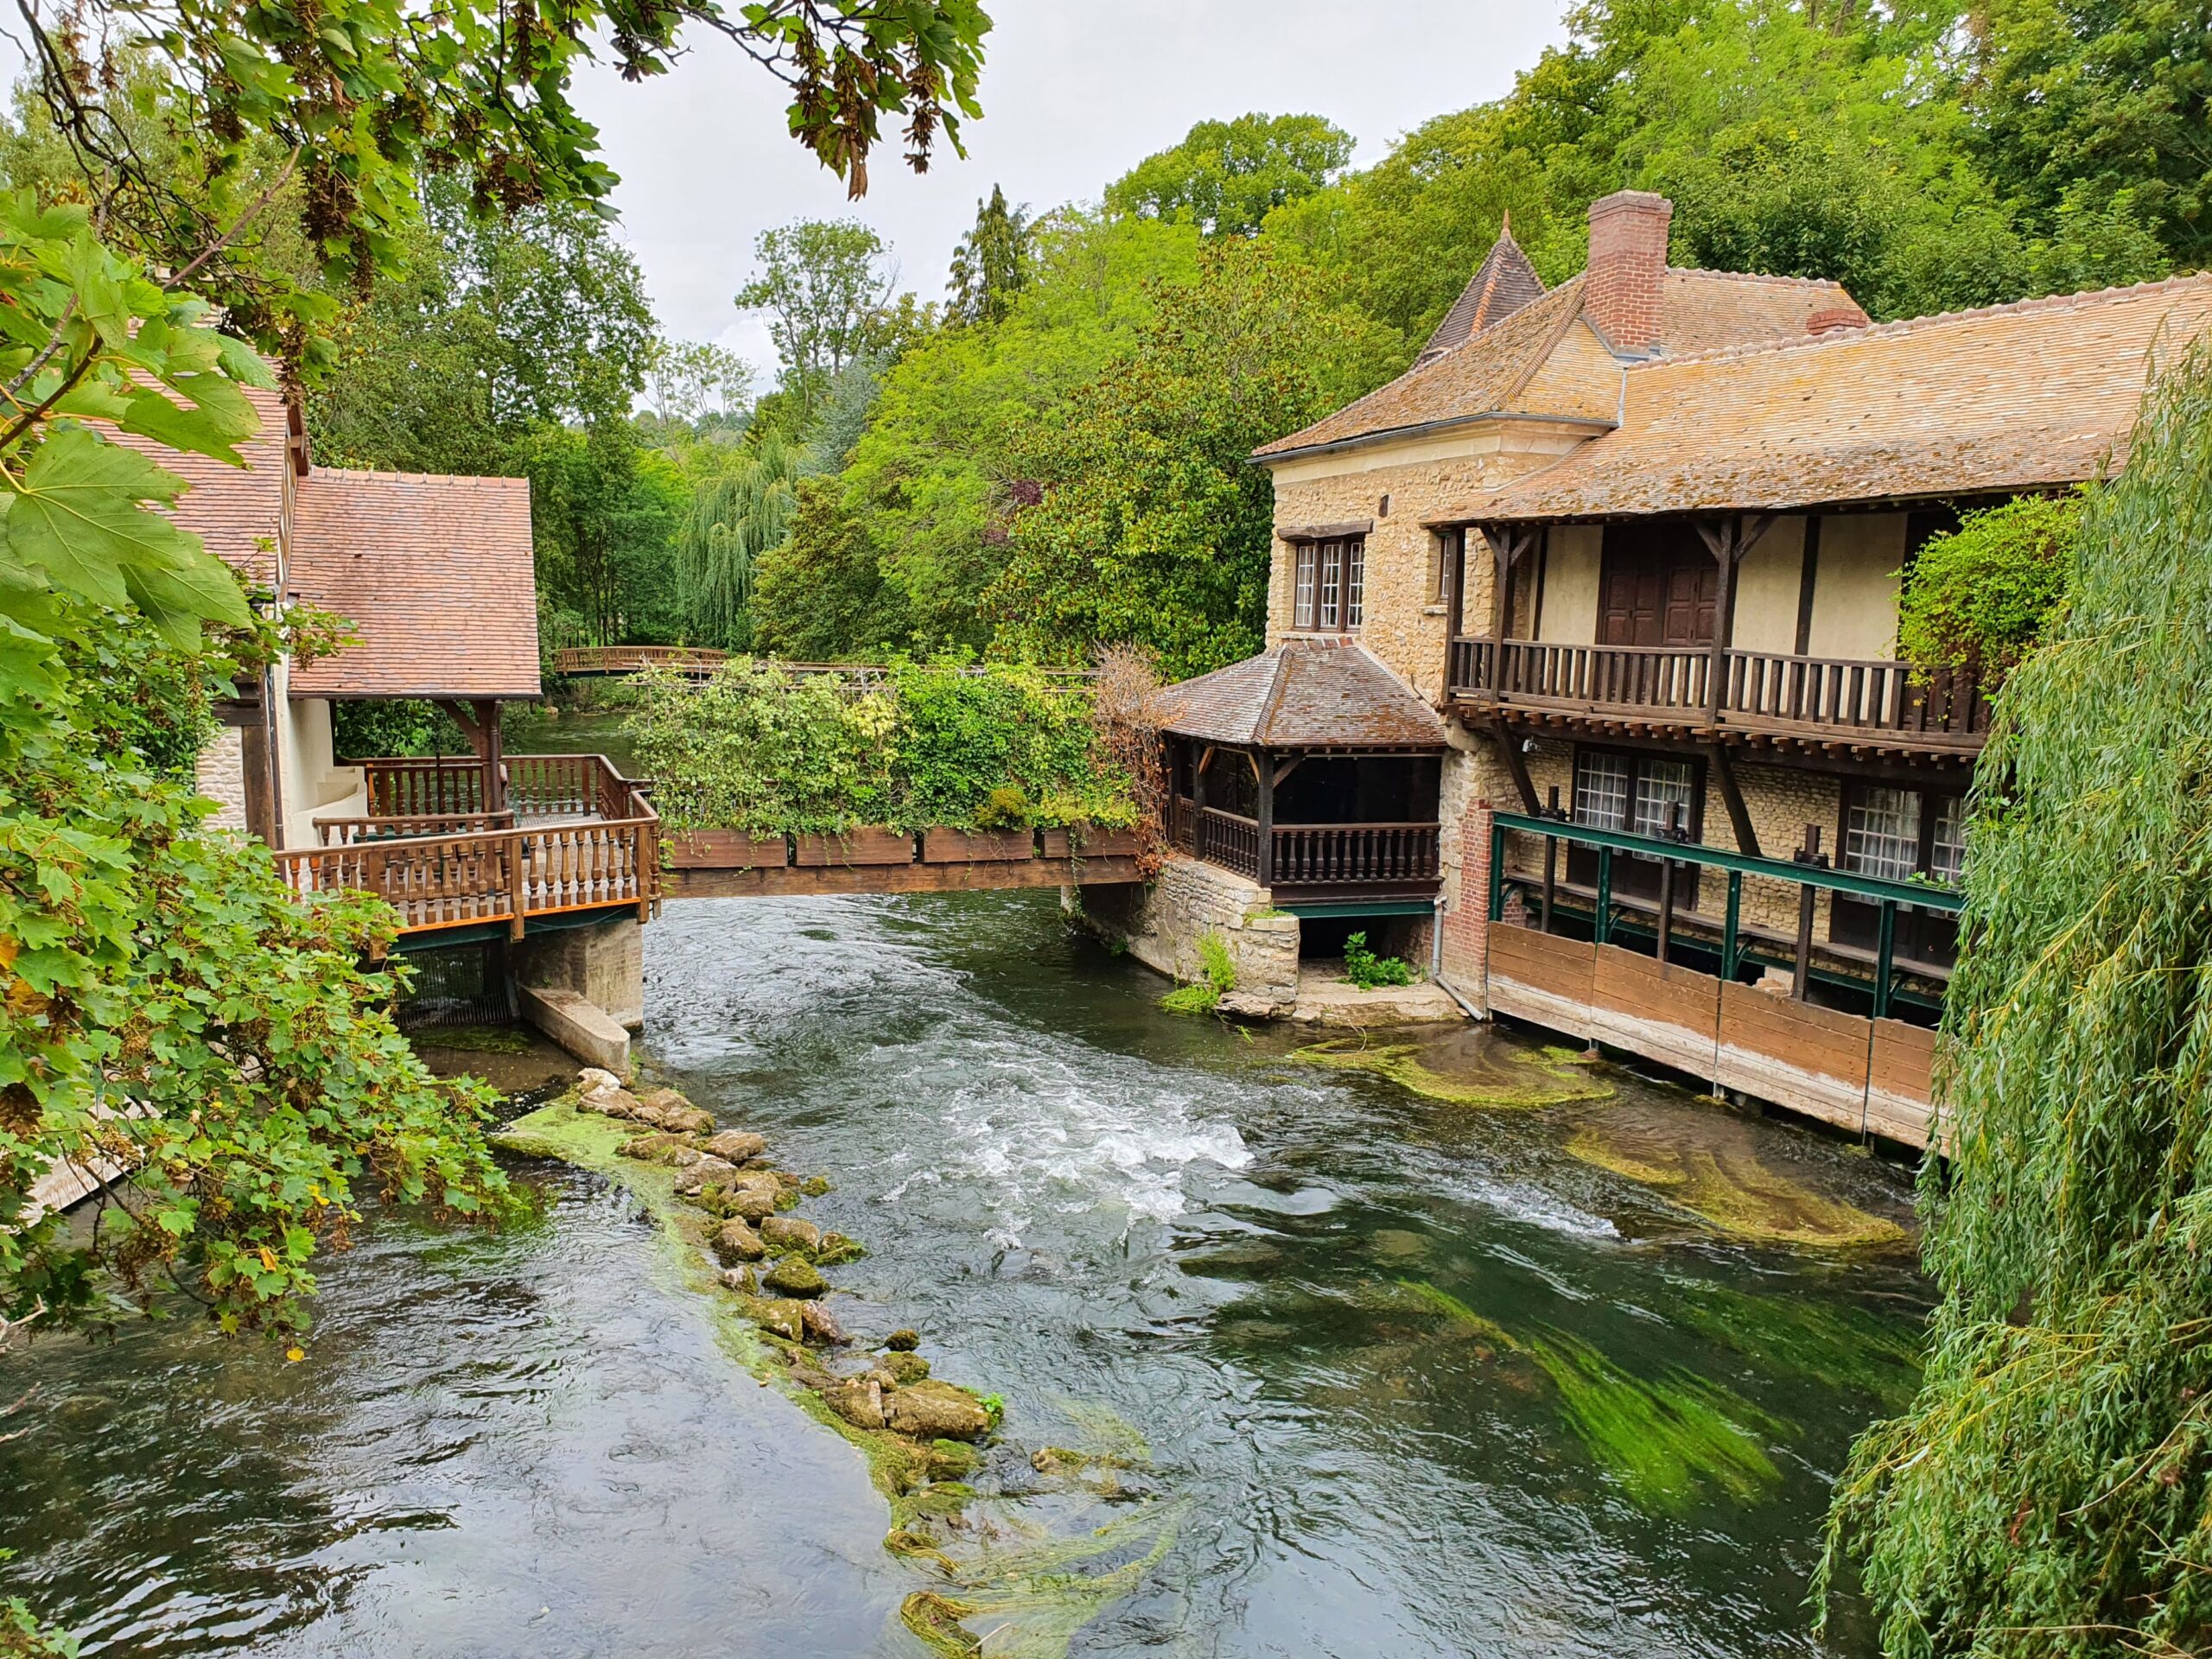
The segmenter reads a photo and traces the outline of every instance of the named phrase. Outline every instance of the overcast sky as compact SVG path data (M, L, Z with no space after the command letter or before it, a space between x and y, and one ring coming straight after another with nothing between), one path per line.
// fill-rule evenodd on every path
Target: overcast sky
M772 371L774 355L760 321L736 312L731 297L751 273L757 232L797 218L860 217L894 246L905 286L938 299L950 253L995 182L1035 209L1088 199L1145 156L1175 143L1195 121L1254 111L1320 113L1355 136L1357 166L1380 159L1401 134L1431 117L1500 95L1548 43L1561 39L1558 0L985 0L995 20L979 95L986 117L964 127L968 160L944 151L925 176L912 175L888 144L878 155L865 200L848 205L842 187L785 132L782 87L727 43L705 35L672 74L638 86L598 73L579 88L579 102L602 130L606 157L623 178L614 200L665 328L674 337L716 340Z

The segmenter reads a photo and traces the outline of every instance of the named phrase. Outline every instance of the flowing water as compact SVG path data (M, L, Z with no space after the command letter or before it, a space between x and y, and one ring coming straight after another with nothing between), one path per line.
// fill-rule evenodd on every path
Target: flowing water
M726 1122L762 1128L787 1165L836 1183L806 1213L868 1243L868 1257L832 1271L845 1324L864 1336L915 1325L939 1375L1005 1396L1002 1437L979 1485L1020 1492L1043 1446L1113 1453L1109 1512L1153 1516L1165 1553L1073 1637L1076 1654L1767 1656L1872 1651L1850 1610L1823 1646L1802 1604L1829 1484L1855 1431L1907 1389L1923 1294L1893 1227L1909 1213L1902 1175L1803 1130L1749 1121L1614 1072L1555 1064L1484 1033L1427 1044L1425 1070L1393 1077L1293 1052L1300 1039L1162 1014L1158 979L1067 931L1049 894L676 902L647 933L648 1063ZM182 1320L128 1329L109 1344L47 1340L0 1370L0 1385L37 1387L0 1454L0 1591L25 1594L101 1652L465 1655L923 1654L897 1611L927 1573L882 1548L887 1512L854 1451L719 1350L704 1299L679 1283L622 1192L559 1165L522 1166L554 1198L540 1223L493 1238L385 1221L328 1267L313 1351L302 1364ZM1845 1218L1854 1249L1774 1243Z

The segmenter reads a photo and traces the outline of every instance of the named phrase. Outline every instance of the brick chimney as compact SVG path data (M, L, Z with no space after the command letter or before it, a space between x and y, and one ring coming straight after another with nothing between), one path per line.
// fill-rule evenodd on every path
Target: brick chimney
M1638 356L1651 353L1660 343L1662 297L1672 202L1656 193L1623 190L1593 202L1589 208L1590 250L1583 301L1584 312L1618 353Z

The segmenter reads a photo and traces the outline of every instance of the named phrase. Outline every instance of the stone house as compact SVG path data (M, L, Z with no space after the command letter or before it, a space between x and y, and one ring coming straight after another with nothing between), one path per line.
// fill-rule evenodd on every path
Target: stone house
M1346 784L1326 800L1310 787L1290 820L1264 787L1291 753L1245 766L1257 789L1227 781L1223 734L1195 717L1247 664L1176 687L1162 702L1176 769L1176 836L1188 854L1252 884L1264 908L1323 918L1319 950L1360 918L1443 980L1471 1010L1510 1013L1857 1127L1920 1138L1926 1128L1924 1028L1934 1021L1955 943L1944 894L1963 857L1963 797L1988 727L1988 698L1970 676L1897 661L1897 580L1920 546L1972 509L2099 476L2122 454L2147 375L2212 321L2212 275L1875 325L1834 283L1669 267L1668 200L1626 191L1592 204L1586 270L1548 290L1507 231L1405 374L1253 457L1271 474L1276 499L1268 653L1354 652L1395 683L1403 717L1436 715L1445 744L1425 791L1386 798L1434 831L1424 886L1375 877L1401 819L1370 832L1370 764L1334 766ZM1727 1007L1764 976L1798 1046L1729 1081ZM1326 822L1341 857L1279 906L1271 899L1286 842ZM1910 1054L1883 1119L1876 1037L1895 1027ZM1643 976L1611 1013L1598 974ZM1776 1081L1782 1064L1821 1080ZM1847 1058L1808 1056L1815 1038Z

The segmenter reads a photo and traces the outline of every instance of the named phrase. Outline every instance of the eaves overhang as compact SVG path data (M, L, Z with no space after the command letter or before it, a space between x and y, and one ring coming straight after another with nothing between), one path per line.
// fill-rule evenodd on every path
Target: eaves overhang
M1255 451L1247 458L1250 462L1263 466L1453 431L1488 423L1501 422L1568 428L1598 435L1618 429L1618 421L1584 416L1553 415L1493 409L1475 414L1387 429L1287 450Z

